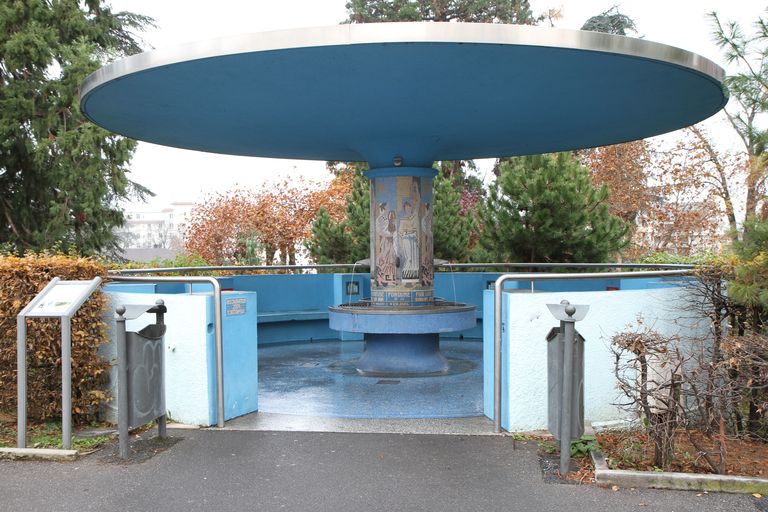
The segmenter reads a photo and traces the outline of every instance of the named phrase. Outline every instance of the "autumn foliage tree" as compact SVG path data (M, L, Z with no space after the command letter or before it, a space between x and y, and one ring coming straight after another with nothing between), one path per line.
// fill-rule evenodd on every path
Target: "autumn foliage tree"
M343 217L344 199L351 186L348 175L338 175L326 186L300 179L284 180L276 184L263 186L255 190L236 190L208 197L204 202L193 209L185 234L185 247L188 252L198 254L213 264L257 263L252 259L248 260L249 249L255 242L263 248L263 262L269 265L273 264L277 255L282 264L295 264L297 250L310 231L310 225L321 207L335 218Z
M716 250L723 237L723 221L727 221L732 233L736 234L736 219L734 209L733 188L745 171L744 161L737 155L719 150L702 127L694 126L683 131L677 141L667 147L645 141L638 141L580 151L579 156L583 164L589 168L594 185L607 185L610 191L608 200L611 213L625 220L631 227L631 244L623 253L625 258L634 259L656 252L665 252L686 255L705 250Z
M648 188L646 171L650 162L649 144L643 140L619 144L599 147L579 152L580 159L583 165L590 169L590 174L593 184L597 186L606 185L610 191L608 203L610 213L620 218L629 224L634 224L639 214L646 206L651 198Z
M726 63L737 66L739 71L726 77L724 82L730 93L729 105L724 109L728 120L740 138L746 155L745 192L744 206L747 218L761 214L765 206L766 181L768 177L768 131L765 127L762 118L768 110L768 18L759 17L753 25L754 29L753 33L746 33L739 23L721 20L715 11L709 16L712 22L714 41L723 52Z

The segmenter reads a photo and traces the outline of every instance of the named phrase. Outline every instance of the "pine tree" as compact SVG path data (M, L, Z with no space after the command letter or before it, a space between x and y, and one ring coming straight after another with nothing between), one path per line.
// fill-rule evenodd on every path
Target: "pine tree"
M447 175L441 171L434 181L433 237L434 245L434 257L440 259L456 262L466 262L469 253L471 234L477 228L471 211L462 214L461 194Z
M345 220L347 229L351 235L352 239L349 262L354 262L371 257L370 256L370 182L368 178L361 174L357 174L354 179L351 193L348 200L346 211L347 215Z
M317 263L353 263L370 257L370 189L369 180L358 171L354 178L351 192L347 197L346 218L337 223L332 220L325 210L321 209L312 226L312 236L307 245L311 258Z
M65 250L74 249L87 255L117 246L113 228L123 223L123 215L117 202L133 194L145 194L150 192L126 178L127 166L135 148L135 142L112 134L86 121L79 109L78 88L87 75L102 66L107 59L139 52L140 48L132 32L152 23L149 18L129 13L113 13L108 6L97 0L82 2L71 0L27 0L1 3L0 8L0 219L0 246L18 252L47 249L57 245Z
M637 32L636 26L634 20L620 12L618 6L614 6L600 14L589 18L582 26L581 30L607 33L626 36L628 32Z
M768 17L758 17L754 24L752 33L746 33L739 23L722 21L715 11L708 14L713 24L713 35L715 43L724 53L725 62L729 64L737 64L740 71L726 77L724 83L730 94L730 100L725 109L726 116L742 142L747 158L748 169L745 178L744 210L747 218L754 216L765 217L768 206L765 200L765 190L768 183L768 130L762 121L768 109ZM751 226L747 223L746 230Z
M598 189L592 186L588 172L569 152L555 155L538 155L512 158L500 164L500 175L490 188L488 197L479 214L483 228L480 243L485 255L499 261L522 262L601 262L626 245L627 226L609 213L607 201L608 191L605 186Z
M333 222L325 209L321 208L315 220L312 225L312 238L307 241L307 247L313 260L318 264L339 263L345 263L350 261L351 257L352 235L346 230L344 221L337 223Z

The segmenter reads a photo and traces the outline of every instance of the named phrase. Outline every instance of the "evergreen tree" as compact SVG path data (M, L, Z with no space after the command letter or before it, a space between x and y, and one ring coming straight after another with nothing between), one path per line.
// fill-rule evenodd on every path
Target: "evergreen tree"
M348 22L361 23L407 21L424 21L447 22L451 21L517 24L532 24L536 21L532 16L528 0L349 0L346 5L349 16Z
M627 226L609 213L607 201L608 191L604 186L598 189L592 186L588 172L569 152L555 155L538 155L511 158L499 166L500 175L490 188L487 200L480 210L480 217L483 229L480 239L481 248L485 256L499 261L520 262L601 262L626 245Z
M637 32L634 20L620 12L617 5L598 15L589 18L580 29L582 30L607 33L612 34L626 36L628 32Z
M768 206L765 200L765 190L768 182L768 130L763 121L765 113L768 112L768 17L758 17L753 26L754 30L751 34L745 32L739 23L722 21L715 11L708 15L712 21L714 41L723 52L726 63L738 65L739 72L726 77L724 83L730 93L730 100L724 110L730 123L740 138L747 157L748 172L745 177L745 190L744 208L746 217L757 216L765 217ZM745 230L751 227L747 223Z
M354 178L351 192L347 197L346 218L337 223L332 220L325 210L321 209L311 228L312 236L307 245L311 258L317 263L352 263L370 257L370 188L369 181L361 172L357 171Z
M311 227L312 232L312 236L307 242L307 247L313 260L318 264L341 263L346 263L351 261L351 256L352 236L347 230L344 221L336 223L329 216L325 208L321 208L316 218Z
M135 142L112 134L86 121L79 109L78 89L84 78L111 58L139 52L140 47L132 31L140 30L152 21L148 18L130 13L114 13L99 0L26 0L0 3L0 219L0 245L18 252L47 249L55 245L87 254L117 247L113 228L123 223L123 215L116 202L133 194L145 194L150 192L127 179L127 165L135 148Z
M433 229L434 257L456 262L466 262L469 253L471 236L476 227L472 212L468 211L462 214L461 209L461 194L449 178L442 170L434 181L433 204Z
M353 184L351 193L349 197L346 212L346 228L351 236L350 253L350 257L346 262L355 262L370 257L370 180L361 173L356 175Z

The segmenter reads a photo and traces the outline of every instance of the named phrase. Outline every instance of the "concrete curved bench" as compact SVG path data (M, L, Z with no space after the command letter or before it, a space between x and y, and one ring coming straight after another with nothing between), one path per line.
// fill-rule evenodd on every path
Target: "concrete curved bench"
M323 320L328 319L328 312L327 308L322 310L305 310L283 311L258 312L257 316L258 320L258 323L268 323L292 321Z

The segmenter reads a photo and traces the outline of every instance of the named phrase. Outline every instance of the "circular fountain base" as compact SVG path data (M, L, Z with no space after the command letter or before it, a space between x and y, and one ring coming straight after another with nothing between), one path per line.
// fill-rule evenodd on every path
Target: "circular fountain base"
M366 333L365 338L365 344L364 351L358 361L356 367L359 374L375 376L385 375L390 376L395 374L408 376L417 375L442 374L447 372L450 364L440 350L438 334L380 334Z
M470 329L476 325L475 306L437 300L433 306L398 308L372 306L368 303L344 304L329 308L329 325L334 330L364 333L365 349L357 365L358 372L364 375L396 375L439 374L447 372L449 365L439 348L439 334Z

